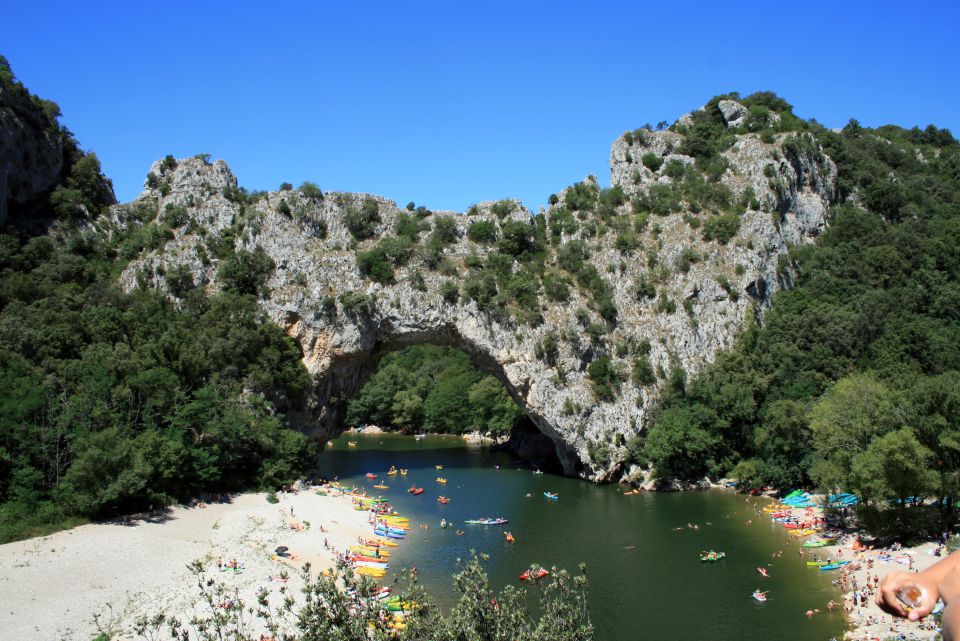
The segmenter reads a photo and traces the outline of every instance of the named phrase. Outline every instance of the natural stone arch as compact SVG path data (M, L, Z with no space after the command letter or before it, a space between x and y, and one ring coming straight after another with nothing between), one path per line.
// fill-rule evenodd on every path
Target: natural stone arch
M644 429L669 371L676 366L693 375L734 343L745 318L761 318L775 291L789 284L789 272L780 271L778 261L791 244L812 242L826 223L825 213L836 195L836 167L812 142L786 155L781 143L793 134L781 134L770 144L755 134L741 134L723 155L730 167L718 180L737 198L750 195L750 206L737 214L737 230L722 242L709 241L688 220L687 208L659 216L634 239L645 253L624 251L612 233L587 232L588 212L576 211L581 226L560 232L551 248L577 239L590 247L585 262L608 280L617 315L616 325L597 344L587 329L600 318L588 293L572 286L569 300L560 303L539 297L541 324L523 325L507 314L482 311L473 300L446 301L441 294L445 281L461 282L470 273L469 256L485 257L493 248L469 240L467 230L474 221L487 220L503 229L505 221L548 227L565 214L566 189L538 219L514 200L511 208L481 202L467 213L427 212L427 222L448 215L457 233L442 249L443 269L417 258L397 269L393 283L373 283L358 272L356 251L368 249L381 237L394 234L399 215L408 215L388 199L371 195L290 190L266 193L252 201L237 197L237 181L224 162L195 158L152 165L153 178L135 202L114 207L112 224L123 226L155 210L157 222L168 207L185 208L190 223L175 230L173 240L131 262L120 279L127 290L144 283L169 290L163 273L175 266L189 271L195 283L216 291L218 263L206 249L211 240L229 239L236 249L264 251L276 265L268 280L270 294L259 302L264 311L298 343L315 384L304 406L287 413L294 425L323 439L336 434L343 412L331 401L356 391L383 350L418 342L449 344L465 350L482 369L498 377L529 418L552 441L566 472L600 480L614 479L627 457L625 443ZM669 178L640 163L644 154L689 164L694 159L678 154L683 135L674 131L627 133L614 143L610 157L612 184L630 198L640 198L654 185L669 184ZM603 354L625 379L614 399L598 402L594 396L586 366ZM379 217L370 239L354 240L346 224L347 214L373 202ZM635 345L649 345L649 362L660 374L655 382L635 384L628 379ZM556 358L540 359L537 347L549 333L562 338ZM651 276L652 264L658 265L657 298L637 294ZM606 216L631 217L631 204L627 200ZM588 177L581 189L600 191L595 179ZM562 271L552 253L549 269Z
M428 344L454 348L467 354L478 370L493 376L499 381L530 422L547 438L533 443L523 434L514 434L512 439L523 438L525 442L519 446L529 451L530 447L541 448L549 444L550 452L537 452L540 458L555 459L566 474L574 475L580 472L582 464L576 454L552 427L549 421L526 403L529 386L516 387L502 365L483 347L463 337L454 324L425 327L415 327L405 324L399 332L389 324L382 327L371 328L376 338L370 349L330 357L330 364L315 377L313 391L307 404L291 416L311 435L323 441L339 435L343 429L348 400L358 393L376 370L383 356L412 346ZM288 330L303 325L298 317L290 313L285 324Z

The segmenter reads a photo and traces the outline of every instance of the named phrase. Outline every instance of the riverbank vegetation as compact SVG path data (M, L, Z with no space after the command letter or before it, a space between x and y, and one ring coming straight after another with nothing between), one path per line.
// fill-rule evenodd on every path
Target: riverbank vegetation
M856 491L864 503L860 514L879 531L917 531L955 522L960 483L960 146L948 131L932 127L909 130L891 126L868 130L852 120L841 132L828 131L811 122L806 125L838 167L841 205L832 210L828 227L815 245L794 247L781 263L780 278L794 286L777 294L761 325L747 328L734 351L720 355L716 364L683 386L673 386L663 400L648 435L629 444L634 460L654 465L660 478L696 479L734 475L750 486L770 485L782 488L805 486ZM892 504L904 508L924 497L937 497L938 507L911 511L882 509Z
M522 412L509 395L500 381L479 371L465 353L451 348L432 345L420 345L386 355L382 360L377 370L364 387L348 404L347 425L356 426L368 423L407 430L457 434L477 431L506 437L522 417Z

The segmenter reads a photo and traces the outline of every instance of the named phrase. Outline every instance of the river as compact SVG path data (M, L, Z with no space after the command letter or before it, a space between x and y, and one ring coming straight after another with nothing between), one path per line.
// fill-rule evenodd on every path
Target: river
M518 575L532 563L563 567L574 572L580 562L587 564L590 609L598 641L827 641L844 630L843 612L827 613L826 602L839 594L830 584L830 575L808 566L800 559L798 542L764 516L758 517L744 496L721 490L623 495L624 486L602 485L520 469L508 453L465 444L460 438L428 435L420 440L396 434L351 434L340 437L320 455L319 474L367 487L371 493L389 497L396 509L415 523L427 523L430 529L413 528L407 539L394 549L393 566L416 566L421 583L444 606L455 601L450 576L472 549L490 556L486 566L494 588L519 583ZM464 525L466 519L499 516L510 519L507 526ZM699 551L712 548L726 552L726 558L716 563L700 562ZM757 603L750 595L757 588L770 591L767 603ZM385 475L391 465L410 470L407 477ZM412 483L427 489L420 497L405 492ZM513 545L504 541L503 530L510 530L517 539ZM456 524L452 529L439 528L442 517ZM755 568L767 566L770 578L760 577ZM378 491L371 487L383 480L391 489ZM445 506L435 500L441 493L452 500ZM819 607L822 613L808 618L804 611ZM545 498L543 491L559 493L558 501ZM369 482L363 475L370 471L380 478ZM449 481L444 485L434 480L441 475Z

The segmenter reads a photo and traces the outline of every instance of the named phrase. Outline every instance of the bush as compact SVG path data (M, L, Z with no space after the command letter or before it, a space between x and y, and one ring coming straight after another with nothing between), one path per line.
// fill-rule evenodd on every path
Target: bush
M394 282L394 267L392 261L387 257L386 253L382 247L378 245L370 250L358 252L356 256L357 267L361 275L367 277L376 282L383 284L389 284Z
M542 282L545 295L551 300L555 302L565 302L569 300L570 296L570 291L567 282L561 277L555 274L547 273L542 277Z
M450 216L438 216L434 219L433 228L432 239L436 239L440 243L444 245L457 241L459 237L459 233L455 222Z
M490 211L498 218L502 219L511 214L516 208L516 202L509 200L500 200L493 204Z
M686 172L686 164L678 159L672 159L665 165L664 174L674 180L682 179Z
M485 220L478 220L471 224L467 231L468 238L473 242L489 244L496 242L497 238L497 229L496 225L493 221Z
M709 217L703 227L703 237L705 241L717 240L720 244L725 244L735 236L739 230L740 224L740 217L736 214L726 214Z
M567 207L572 211L593 211L597 202L598 192L598 188L591 183L580 182L575 184L566 191L564 200Z
M342 293L339 297L339 301L342 311L349 316L354 317L364 315L369 316L372 312L374 308L374 299L369 295L360 292L352 291Z
M503 223L501 229L502 236L497 245L498 251L519 258L525 254L532 254L538 252L541 248L537 241L534 226L528 223L510 220Z
M324 195L319 186L314 183L305 180L299 187L299 191L305 196L310 199L318 201L323 200Z
M460 294L458 286L455 281L448 280L443 282L440 288L440 292L442 297L447 303L454 304L458 302Z
M344 221L348 230L354 238L358 241L373 237L376 231L376 226L381 220L379 213L379 208L377 202L371 198L367 198L359 209L352 206L347 208L344 213Z
M663 158L654 153L650 152L645 154L641 157L641 161L644 166L653 172L657 172L663 164Z
M268 278L275 268L275 262L258 246L254 251L238 250L222 264L218 272L218 278L223 285L225 290L237 293L258 296L265 296L268 292L266 285Z
M620 388L620 377L612 361L609 356L601 356L588 365L587 372L595 398L601 402L608 402L614 400Z

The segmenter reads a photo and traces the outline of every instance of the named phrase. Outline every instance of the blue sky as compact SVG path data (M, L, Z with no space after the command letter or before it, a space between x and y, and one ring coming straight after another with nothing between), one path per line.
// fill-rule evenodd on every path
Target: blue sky
M800 116L838 127L854 116L864 124L939 125L960 135L957 39L960 34L960 2L829 2L779 3L687 2L672 10L671 3L497 2L171 2L7 3L0 51L30 90L61 105L65 122L86 148L96 151L122 202L136 197L151 162L169 153L179 157L205 152L228 162L244 187L263 190L311 179L326 190L369 192L435 209L463 209L478 201L519 196L534 212L552 193L593 173L607 183L609 144L621 133L647 123L674 119L721 92L773 90L791 102Z

